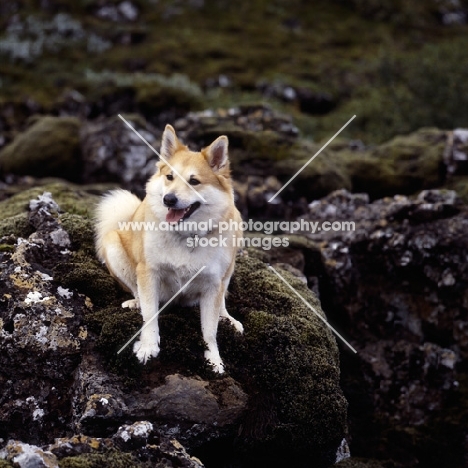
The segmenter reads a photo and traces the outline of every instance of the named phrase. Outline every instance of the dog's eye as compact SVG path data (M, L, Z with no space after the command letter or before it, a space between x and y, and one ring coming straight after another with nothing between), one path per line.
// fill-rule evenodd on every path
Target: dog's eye
M173 175L171 174L167 174L166 176L167 180L172 181L173 179Z
M189 182L191 186L192 185L195 186L200 184L200 181L194 178L190 178Z

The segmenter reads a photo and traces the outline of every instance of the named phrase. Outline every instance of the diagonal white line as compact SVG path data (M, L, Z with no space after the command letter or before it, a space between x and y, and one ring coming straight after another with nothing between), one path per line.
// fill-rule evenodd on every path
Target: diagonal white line
M193 188L172 165L163 157L161 155L140 133L119 113L118 116L137 136L165 163L169 166L178 177L204 202L206 203L206 201L202 195Z
M338 336L354 353L358 352L345 340L341 334L328 323L326 319L321 316L315 309L315 308L308 303L286 280L271 266L267 267L272 270L301 300L304 304L316 314L318 318Z
M268 200L268 203L271 203L277 196L280 193L303 171L307 165L327 147L349 124L356 116L355 114L351 119L349 119L347 123L332 137L328 141L325 145L322 146L320 150L315 153L312 158L309 159L290 179L279 191Z
M116 354L120 354L139 334L155 319L159 316L159 313L163 311L182 291L207 267L203 266L192 278L173 295L159 310L149 321L145 323L143 327L130 338L125 344Z

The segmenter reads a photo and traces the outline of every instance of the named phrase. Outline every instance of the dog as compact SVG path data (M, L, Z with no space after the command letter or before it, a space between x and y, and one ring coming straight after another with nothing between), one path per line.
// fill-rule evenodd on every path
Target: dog
M129 191L115 189L103 197L97 207L95 244L98 257L124 289L132 293L134 298L123 303L122 308L140 308L144 323L139 340L134 343L133 350L140 362L144 364L151 358L156 358L160 350L160 340L158 323L159 305L168 301L198 273L196 277L175 298L183 305L200 305L202 335L207 347L204 355L216 373L224 373L224 365L219 353L216 337L219 319L226 319L242 334L244 326L227 312L225 303L227 290L234 268L239 243L236 239L242 239L241 216L235 205L229 165L227 136L221 136L199 152L192 151L179 140L173 127L167 124L162 136L160 158L156 165L156 172L146 184L146 195L143 201ZM217 228L220 222L230 223L231 229L224 231ZM132 226L129 222L141 229L123 229L118 226ZM156 228L146 229L149 225Z

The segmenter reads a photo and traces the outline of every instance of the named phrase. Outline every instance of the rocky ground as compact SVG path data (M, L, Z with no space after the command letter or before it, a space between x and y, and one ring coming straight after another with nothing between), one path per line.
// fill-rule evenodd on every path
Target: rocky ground
M11 0L0 4L2 76L0 80L0 448L0 467L224 467L291 466L379 468L428 467L462 468L468 465L468 325L467 266L468 138L466 50L467 2L317 1L313 9L298 1L248 2L149 0L120 1L84 0L76 2ZM238 256L227 309L245 325L243 337L223 322L217 337L228 373L214 376L204 360L198 309L170 308L161 318L162 351L158 359L142 367L130 351L116 352L141 325L140 313L119 307L127 297L94 256L92 213L99 196L111 188L124 187L144 197L144 187L158 157L119 117L119 113L157 150L165 123L171 123L190 148L201 148L223 133L228 137L237 204L245 219L323 222L353 221L356 230L274 230L289 246L245 249ZM266 266L273 265L358 351L354 355ZM267 202L354 113L358 117L271 203Z

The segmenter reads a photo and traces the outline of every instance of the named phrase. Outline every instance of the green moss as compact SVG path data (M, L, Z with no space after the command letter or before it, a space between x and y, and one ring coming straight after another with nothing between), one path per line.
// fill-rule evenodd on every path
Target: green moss
M41 118L0 152L0 170L5 174L11 173L25 175L33 175L38 177L57 176L68 178L72 180L77 178L79 174L80 160L79 136L80 120L73 117L53 117L47 116Z
M393 463L389 462L374 460L365 459L361 458L352 457L347 459L335 465L338 468L392 468L396 466Z
M101 468L105 466L107 468L149 468L154 465L148 462L142 462L137 457L127 453L119 452L114 450L104 453L92 453L71 457L65 457L59 461L59 468Z
M15 237L20 237L27 238L35 229L29 224L28 217L26 213L22 213L15 216L13 216L0 220L0 238L4 236L12 235Z
M127 348L118 354L118 351L123 347L130 337L138 331L143 324L139 310L122 309L119 303L114 305L100 310L86 319L93 326L100 325L101 328L97 344L98 349L102 354L109 368L113 371L123 376L131 378L138 377L141 373L142 367L133 352L133 342L127 346Z
M46 192L50 192L55 200L59 205L62 211L74 214L90 217L93 212L94 206L98 199L98 197L87 191L86 187L81 187L62 181L55 181L53 182L44 184L27 190L21 191L7 199L0 202L0 219L9 218L27 212L29 207L29 201L36 198ZM90 185L90 191L95 192L94 187Z
M458 195L464 203L468 203L468 176L456 176L451 178L445 183L443 187L447 189L456 191Z
M65 213L59 216L61 226L68 232L74 250L78 250L83 254L87 256L94 257L95 253L94 240L94 228L92 219L75 214Z
M12 468L13 466L10 462L6 461L7 460L0 459L0 468Z
M94 305L103 306L113 303L124 294L117 283L108 273L105 269L94 256L90 257L81 252L76 252L70 259L65 262L58 262L54 268L54 277L66 287L76 289L90 298Z
M142 74L138 73L95 72L87 71L86 78L89 88L88 97L93 101L120 95L130 95L134 98L140 112L149 117L153 116L155 113L170 109L183 113L192 110L198 110L203 107L202 92L199 86L191 81L186 75L176 74L167 77L157 73Z
M446 132L435 129L422 129L409 135L396 137L388 142L365 151L338 150L334 157L337 162L350 177L353 192L367 192L373 199L396 194L412 194L424 189L437 187L444 181L445 175L443 160L443 155L446 142Z
M220 348L229 370L235 378L255 386L267 401L270 394L271 400L266 409L263 404L253 404L250 417L243 434L261 452L286 450L286 440L300 453L324 452L332 440L339 444L345 427L346 403L338 387L338 351L335 340L329 331L317 316L278 279L261 261L248 257L239 259L231 284L227 307L234 316L240 317L246 333L241 337L235 335L231 328L223 324L219 333ZM322 313L318 301L301 281L281 269L280 273L318 313Z

